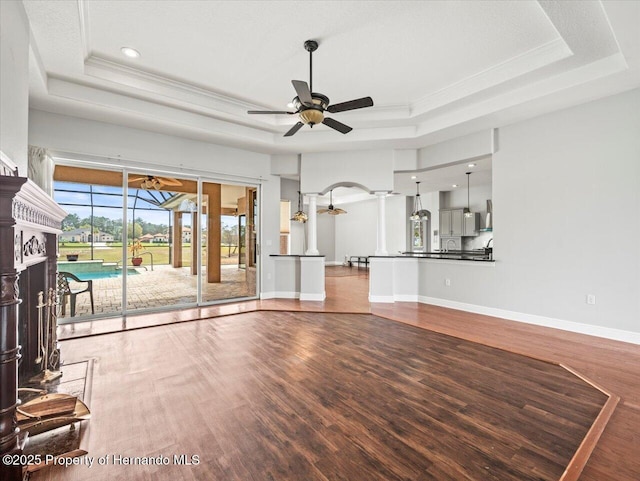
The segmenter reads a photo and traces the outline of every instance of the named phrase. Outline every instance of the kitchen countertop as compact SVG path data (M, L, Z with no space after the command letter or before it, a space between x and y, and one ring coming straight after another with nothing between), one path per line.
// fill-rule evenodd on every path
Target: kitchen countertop
M396 257L409 257L435 259L458 260L464 261L485 262L494 262L494 260L491 253L487 254L483 248L482 250L466 251L429 252L405 252Z

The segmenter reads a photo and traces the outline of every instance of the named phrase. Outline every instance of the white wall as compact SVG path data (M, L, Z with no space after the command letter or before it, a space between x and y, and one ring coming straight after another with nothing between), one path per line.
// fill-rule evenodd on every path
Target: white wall
M346 210L348 214L335 216L335 252L336 260L342 262L345 255L374 255L376 250L377 236L377 198L353 203L343 204L339 206ZM400 195L386 197L385 213L387 250L390 256L406 250L406 240L408 217L405 205L407 197Z
M335 244L336 246L336 230L335 223L336 217L341 217L327 214L317 215L317 247L320 255L324 255L326 264L331 265L341 260L336 257Z
M306 231L304 223L290 221L290 238L289 240L290 250L289 254L294 255L303 255L305 251L305 233ZM291 203L291 212L292 214L298 210L298 181L282 178L281 181L281 200L289 200ZM303 211L308 213L308 209L303 203L302 208Z
M470 160L489 155L494 151L494 134L493 130L485 130L479 132L425 147L418 150L417 159L418 169L423 169L452 164L457 163L463 160Z
M470 269L446 264L430 265L424 270L420 296L472 306L482 306L544 319L551 325L562 328L577 325L582 331L617 330L640 333L640 214L640 89L631 91L501 128L499 134L500 149L493 156L493 189L495 254L496 262L494 269ZM596 305L586 304L587 293L596 296ZM444 287L444 277L451 278L451 287Z
M108 159L109 163L120 166L132 162L158 169L165 169L177 173L184 171L197 171L216 180L221 172L226 176L219 180L236 180L241 182L261 184L262 222L258 230L261 240L261 292L274 292L273 260L268 255L279 253L279 224L280 178L270 175L270 157L266 155L198 141L89 120L32 110L29 116L29 142L55 151L76 153Z
M301 185L303 193L326 193L330 187L339 184L349 183L358 184L370 192L377 191L384 191L389 192L393 191L393 176L394 150L375 150L373 151L357 151L335 152L309 153L302 154L301 161Z
M28 97L29 75L29 24L22 2L16 1L0 1L0 148L18 167L20 176L26 177L28 169Z
M471 175L469 193L469 203L471 211L486 214L486 199L492 199L492 185L485 185L473 186L473 175ZM445 204L440 208L462 208L467 207L467 188L465 183L456 189L446 192L444 196Z

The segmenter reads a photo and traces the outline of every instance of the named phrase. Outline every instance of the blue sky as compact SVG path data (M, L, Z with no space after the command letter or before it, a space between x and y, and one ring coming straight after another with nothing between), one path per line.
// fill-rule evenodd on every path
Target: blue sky
M55 181L54 186L54 198L68 214L75 214L82 218L88 218L91 213L90 207L91 201L90 186L86 184L63 182ZM122 218L122 187L92 185L94 206L98 205L107 207L94 207L94 217L105 217L116 220ZM141 218L150 223L169 225L169 219L170 213L151 204L139 200L136 207L152 208L158 210L144 210L136 209L136 218ZM236 226L239 220L232 216L222 216L221 222L230 226ZM129 218L132 213L132 207L136 189L129 189ZM190 226L191 222L190 215L183 215L183 225ZM139 190L140 197L148 195L146 191ZM75 191L73 192L61 192L60 189ZM77 206L67 204L82 204ZM103 195L105 194L116 194L114 195Z

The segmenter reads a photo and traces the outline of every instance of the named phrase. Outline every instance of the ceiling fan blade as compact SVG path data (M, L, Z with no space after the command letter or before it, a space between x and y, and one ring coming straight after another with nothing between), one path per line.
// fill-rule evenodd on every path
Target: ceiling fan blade
M250 110L252 111L247 111L248 114L287 114L292 115L290 114L295 114L295 112L283 111L260 111Z
M292 80L292 83L299 99L304 105L310 107L314 105L310 90L307 82L303 81L296 80Z
M304 124L301 122L297 122L288 132L284 134L285 137L289 136L293 136Z
M162 177L157 177L158 180L163 184L173 186L183 186L182 182L174 178Z
M348 212L343 209L339 208L335 208L334 210L336 213L337 214L345 214Z
M346 125L331 118L324 118L323 122L322 123L344 134L345 134L349 133L352 129L352 128Z
M323 209L318 209L317 212L319 214L330 213L330 210L326 208L321 208Z
M371 97L366 97L362 98L353 100L332 105L330 105L327 109L328 112L333 113L340 112L357 109L374 106L373 101Z
M134 182L135 182L148 179L148 177L146 176L140 176L138 177L129 177L128 181L129 183Z

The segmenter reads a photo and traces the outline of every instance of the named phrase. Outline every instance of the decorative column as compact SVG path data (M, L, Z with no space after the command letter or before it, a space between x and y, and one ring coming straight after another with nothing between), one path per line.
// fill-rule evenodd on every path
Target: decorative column
M388 256L386 244L386 213L385 215L386 198L387 192L374 192L377 198L377 247L375 253L376 256Z
M202 182L202 197L207 199L207 262L206 267L207 279L207 283L221 283L221 250L219 247L221 243L221 184L206 182ZM193 236L192 234L192 245L194 245ZM198 209L201 209L199 205Z
M198 275L198 251L197 247L198 233L199 213L197 207L196 210L191 212L191 273L193 275Z
M172 252L172 267L177 268L182 267L182 226L183 228L182 219L182 213L176 209L173 213L173 221L172 242L171 246ZM135 238L135 233L131 236Z
M307 236L307 245L308 247L305 253L307 255L319 255L319 252L317 248L317 194L307 194L309 201L307 227L308 225Z
M18 435L19 431L15 421L15 410L19 403L17 395L18 379L18 361L21 357L18 342L18 307L20 303L18 284L19 274L15 267L16 260L20 259L22 244L20 238L14 236L15 219L12 212L13 198L27 180L27 178L2 176L0 183L0 456L21 454ZM10 466L0 461L1 480L17 481L22 479L22 467L20 463Z

